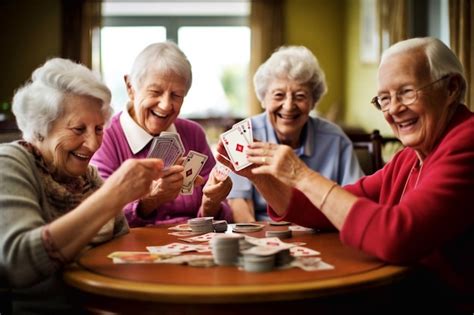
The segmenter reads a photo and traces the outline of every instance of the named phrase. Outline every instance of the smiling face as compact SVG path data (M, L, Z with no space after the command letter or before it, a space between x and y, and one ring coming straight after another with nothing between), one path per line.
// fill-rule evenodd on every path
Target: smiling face
M446 128L449 118L449 106L454 100L449 95L446 85L448 80L443 80L417 92L417 98L415 102L408 106L402 104L394 97L395 93L407 88L417 89L439 78L431 78L426 57L421 51L408 51L410 52L395 54L385 59L379 68L378 95L390 93L392 100L388 111L384 112L384 116L391 127L395 135L405 146L410 147L417 151L422 159L432 151L434 145Z
M39 141L34 144L40 151L46 163L53 171L54 175L58 178L75 177L83 175L87 172L89 162L92 156L98 149L102 143L103 131L105 120L104 116L101 110L101 103L98 99L88 96L70 95L66 95L63 101L64 105L64 110L62 115L54 122L50 131L43 141Z
M133 105L130 111L131 117L145 130L152 135L159 135L162 131L166 130L173 124L180 112L187 90L187 83L185 79L172 72L164 73L160 71L149 70L140 87L136 89L130 85L128 78L126 78L127 83L129 98Z
M314 104L309 84L302 84L292 80L286 79L274 79L269 85L263 101L263 105L266 110L267 114L280 142L296 149L300 144L300 136L303 128L308 119L311 110Z

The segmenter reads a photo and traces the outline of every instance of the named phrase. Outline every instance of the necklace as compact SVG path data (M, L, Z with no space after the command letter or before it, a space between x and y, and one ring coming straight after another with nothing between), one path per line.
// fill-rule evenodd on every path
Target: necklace
M418 162L418 159L412 167L410 171L404 186L402 193L400 197L400 201L403 197L407 187L410 180L410 178L419 161ZM420 168L418 173L414 188L416 188L422 171L424 163L422 161L420 164Z

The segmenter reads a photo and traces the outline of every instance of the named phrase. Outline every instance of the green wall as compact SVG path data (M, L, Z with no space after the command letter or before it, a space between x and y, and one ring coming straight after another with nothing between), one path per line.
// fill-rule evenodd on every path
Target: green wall
M0 36L1 47L0 52L0 72L2 76L0 83L0 103L6 102L10 103L13 96L13 92L30 78L32 71L49 58L59 55L61 47L60 42L61 38L60 23L60 0L31 0L29 1L7 1L4 3L0 3Z
M344 0L287 0L285 9L286 29L286 44L291 45L303 45L310 49L317 57L322 68L325 72L328 85L328 92L323 98L318 106L317 110L323 113L327 113L330 109L334 109L343 105L344 97L344 69L345 65L344 54L344 12L340 9L344 7Z
M367 131L378 129L385 135L392 135L391 131L380 112L373 108L369 101L376 93L376 86L377 64L364 64L360 61L359 46L360 27L359 14L359 0L286 0L286 38L287 44L298 45L304 45L311 49L318 59L327 76L328 92L319 105L318 110L324 115L339 107L340 111L335 120L342 125L361 128Z
M376 128L388 136L391 132L380 113L371 107L370 100L376 92L376 65L361 64L359 56L359 0L287 0L285 4L285 13L286 25L285 29L286 45L305 45L316 55L326 74L328 85L328 92L316 109L324 114L339 110L339 114L335 118L342 124L354 127L361 127L368 131ZM2 45L0 51L0 71L2 75L0 86L0 102L10 102L14 91L30 77L32 70L49 58L60 55L61 45L61 0L21 0L19 1L8 1L0 5L0 37Z
M346 14L345 35L345 45L347 48L345 52L346 68L344 72L345 80L344 94L345 114L344 121L347 125L363 127L367 132L378 128L383 135L392 135L393 133L383 117L382 113L374 108L370 101L377 91L377 64L370 64L362 63L360 59L360 34L359 1L353 0L345 0L346 5L345 10Z

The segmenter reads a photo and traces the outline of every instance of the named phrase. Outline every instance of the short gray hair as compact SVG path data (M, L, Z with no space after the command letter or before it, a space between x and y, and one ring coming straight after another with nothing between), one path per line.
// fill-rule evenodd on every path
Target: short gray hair
M444 44L441 40L433 37L425 37L421 38L414 38L398 42L390 47L382 53L381 63L390 56L402 53L419 50L423 52L427 58L431 79L434 80L438 79L446 75L457 74L462 77L461 90L458 100L458 102L463 102L466 93L467 83L462 64L450 48Z
M313 106L317 103L327 91L327 87L324 72L321 68L317 59L310 50L303 46L283 46L273 53L258 69L254 76L254 86L256 95L260 102L262 102L270 84L274 79L279 78L294 80L304 84L308 83L311 87L313 102Z
M170 41L151 44L141 51L134 61L130 74L131 85L136 89L139 89L150 69L157 70L167 73L173 73L184 79L187 84L187 88L186 93L190 89L192 82L192 76L191 65L185 54L182 52L176 44Z
M111 92L101 80L99 76L84 66L73 62L67 59L58 58L54 58L49 60L43 65L36 69L33 73L30 81L16 91L13 99L12 110L16 118L17 124L22 133L25 140L31 142L46 137L50 130L53 122L60 117L63 112L63 103L64 97L68 94L72 94L86 96L90 96L100 100L102 104L101 110L107 122L112 114L112 107L110 106L111 96Z

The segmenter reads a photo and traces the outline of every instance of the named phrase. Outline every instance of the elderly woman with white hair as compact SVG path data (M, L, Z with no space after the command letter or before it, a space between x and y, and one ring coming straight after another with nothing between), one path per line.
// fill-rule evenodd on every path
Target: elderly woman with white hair
M268 212L273 219L290 221L316 229L328 220L340 231L340 238L343 243L390 263L420 267L422 277L406 295L413 303L402 303L405 299L395 299L402 309L393 313L419 306L415 313L470 314L474 309L474 208L473 204L474 180L474 115L463 102L467 84L462 65L454 53L439 39L428 37L408 39L395 44L383 53L378 70L378 91L372 102L383 116L405 148L396 154L381 170L350 185L342 187L322 174L312 170L299 160L290 147L268 143L254 143L247 151L250 161L256 164L253 168L239 173L251 179L266 198L270 206ZM225 154L221 144L219 152Z
M257 97L266 112L251 118L253 135L256 140L263 142L288 145L307 166L342 185L352 183L359 179L363 174L353 150L352 143L338 126L320 117L311 117L310 114L327 90L324 72L320 67L316 57L305 47L299 46L282 47L272 54L270 58L260 66L254 76L254 86ZM268 204L248 179L231 173L233 187L228 197L236 222L269 221L266 210Z
M92 245L101 243L128 232L128 225L122 211L124 206L131 201L149 194L151 183L162 175L163 162L157 159L133 160L125 164L104 183L94 167L88 165L91 157L101 145L104 126L111 115L110 91L88 68L65 59L53 58L33 72L32 79L17 91L13 99L13 112L23 136L22 140L0 145L0 260L0 278L12 291L13 313L56 314L73 313L72 305L68 305L61 279L61 270L64 265L72 261L84 250Z
M125 109L113 117L110 127L105 130L104 143L94 156L92 162L96 165L102 177L108 179L126 160L146 157L150 150L152 139L164 131L179 133L186 153L192 150L205 154L208 158L194 184L194 188L191 194L180 194L184 178L182 165L178 163L164 170L163 177L154 184L154 194L128 204L124 210L127 219L131 227L152 225L181 223L198 216L210 216L232 222L232 213L225 199L232 185L229 177L222 181L217 179L212 171L215 164L215 160L208 144L203 128L196 123L186 119L178 118L185 97L191 86L192 78L191 66L187 58L174 42L162 42L149 45L136 57L130 75L124 75L129 101ZM206 186L201 185L206 181Z

